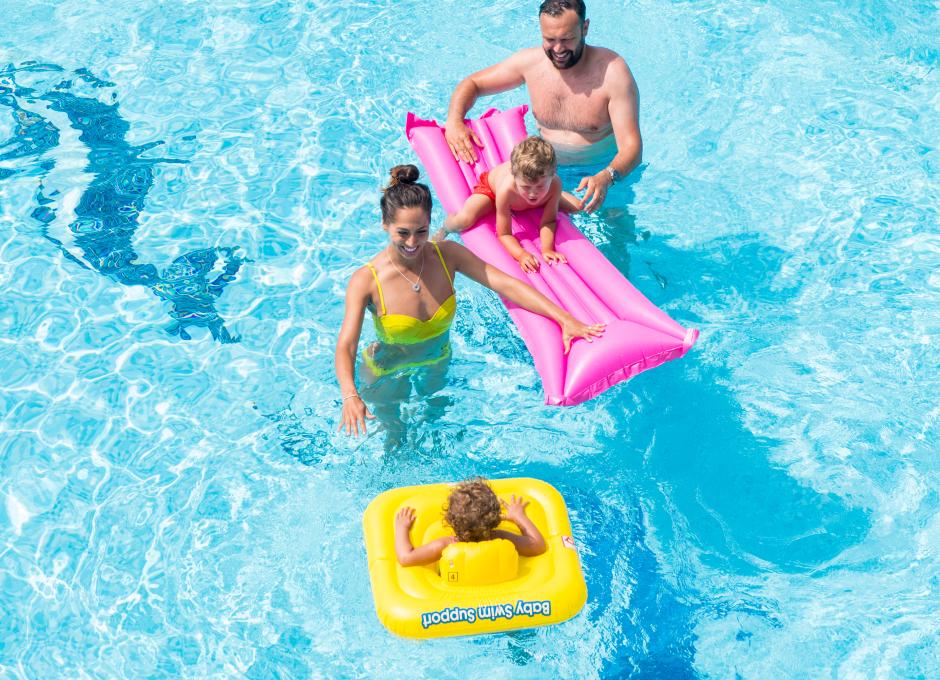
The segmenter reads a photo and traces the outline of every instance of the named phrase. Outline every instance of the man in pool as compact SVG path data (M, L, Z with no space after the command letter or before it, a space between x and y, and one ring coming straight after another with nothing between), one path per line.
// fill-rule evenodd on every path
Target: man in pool
M538 10L543 48L523 49L503 61L468 76L459 83L451 97L446 125L446 139L455 156L469 163L477 159L475 146L481 146L479 139L464 123L464 118L479 96L502 92L525 84L529 90L533 112L542 137L554 145L560 166L604 166L599 171L582 178L576 191L585 191L581 207L590 212L601 206L611 185L630 172L642 161L642 142L639 127L637 86L625 60L613 51L585 44L589 25L583 0L545 0Z

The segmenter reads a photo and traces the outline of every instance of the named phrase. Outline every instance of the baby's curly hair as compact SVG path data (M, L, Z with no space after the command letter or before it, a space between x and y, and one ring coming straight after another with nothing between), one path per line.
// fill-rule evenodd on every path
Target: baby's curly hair
M489 540L501 520L501 506L498 498L484 478L474 478L457 484L450 493L445 510L444 522L453 529L459 542L475 542Z

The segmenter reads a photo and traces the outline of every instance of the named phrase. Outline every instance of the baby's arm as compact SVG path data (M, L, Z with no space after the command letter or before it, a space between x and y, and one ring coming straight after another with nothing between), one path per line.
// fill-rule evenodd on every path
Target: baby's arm
M509 540L514 544L518 553L523 556L536 556L545 552L546 546L544 539L540 531L527 516L525 512L528 501L523 502L522 496L517 499L514 494L509 504L502 500L499 501L506 510L505 518L517 525L522 535L518 535L514 533L498 530L494 533L497 537Z
M398 562L403 566L415 566L431 564L439 559L444 548L454 541L453 537L442 537L417 548L413 547L409 533L415 519L415 510L410 507L403 507L397 514L394 521L395 541L395 549Z
M561 179L556 175L552 181L551 189L546 200L540 225L540 244L543 257L548 264L567 263L565 256L555 250L555 234L557 226L557 215L561 193Z
M509 191L500 191L496 196L496 229L498 237L504 247L519 263L523 271L530 272L538 271L539 265L535 257L522 248L518 240L512 234L510 200Z
M571 214L579 212L582 210L581 201L574 195L569 192L562 191L559 201L559 210L566 213Z

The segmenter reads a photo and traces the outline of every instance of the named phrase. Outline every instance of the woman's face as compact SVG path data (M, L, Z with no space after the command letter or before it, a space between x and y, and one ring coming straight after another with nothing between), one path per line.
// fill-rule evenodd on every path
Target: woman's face
M421 207L398 208L391 223L383 223L383 227L388 231L392 246L405 260L413 260L419 256L423 247L428 242L430 215Z

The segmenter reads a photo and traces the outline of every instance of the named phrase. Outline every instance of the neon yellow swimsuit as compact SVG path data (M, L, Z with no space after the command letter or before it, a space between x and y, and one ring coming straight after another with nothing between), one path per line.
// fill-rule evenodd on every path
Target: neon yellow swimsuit
M451 284L452 293L438 308L428 320L421 320L405 314L388 314L377 272L371 263L366 264L375 279L382 313L376 314L373 309L373 320L379 340L386 345L413 345L422 343L447 333L454 319L456 308L456 300L452 277L446 265L438 244L432 241L443 268ZM449 343L444 345L442 354L432 358L400 364L393 367L382 367L377 365L374 357L367 348L363 353L363 359L376 376L384 375L398 370L437 363L450 355Z

